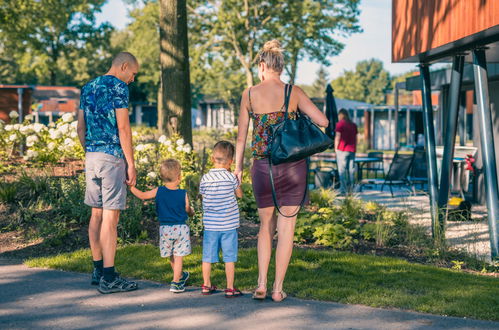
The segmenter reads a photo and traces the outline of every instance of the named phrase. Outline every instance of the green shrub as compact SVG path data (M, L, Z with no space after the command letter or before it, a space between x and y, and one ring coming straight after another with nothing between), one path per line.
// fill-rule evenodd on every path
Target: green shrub
M0 183L0 202L4 204L11 204L15 202L18 192L18 185L14 183Z
M316 228L313 234L314 238L317 238L316 243L319 244L336 248L342 249L351 247L353 243L356 243L357 241L354 237L358 232L354 229L349 229L340 224L324 224Z

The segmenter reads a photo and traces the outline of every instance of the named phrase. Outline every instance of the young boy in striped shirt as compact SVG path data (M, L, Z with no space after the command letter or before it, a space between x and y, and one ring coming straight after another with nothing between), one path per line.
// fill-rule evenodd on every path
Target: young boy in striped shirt
M203 222L204 226L202 267L204 284L202 290L202 295L209 295L216 291L216 287L211 284L211 264L219 261L219 250L222 250L225 267L227 283L225 294L227 298L242 296L241 291L234 287L235 262L237 261L238 247L239 210L236 197L242 198L242 191L238 179L230 170L235 150L234 146L228 141L220 141L215 144L212 156L214 167L202 177L200 184L200 193L203 199Z

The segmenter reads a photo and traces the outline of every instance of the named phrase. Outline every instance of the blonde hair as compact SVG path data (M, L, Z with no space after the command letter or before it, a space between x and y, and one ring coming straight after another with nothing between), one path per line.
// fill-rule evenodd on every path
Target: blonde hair
M276 72L281 73L284 67L284 58L283 53L284 49L282 49L279 40L274 39L266 42L263 47L260 51L258 55L258 63L264 62L270 69Z
M181 164L175 159L166 159L161 163L160 172L161 177L164 182L172 182L178 179L180 175L181 171Z
M235 148L233 144L227 141L220 141L215 144L215 145L213 149L213 157L215 161L216 162L220 164L226 164L233 159L233 157L235 152Z

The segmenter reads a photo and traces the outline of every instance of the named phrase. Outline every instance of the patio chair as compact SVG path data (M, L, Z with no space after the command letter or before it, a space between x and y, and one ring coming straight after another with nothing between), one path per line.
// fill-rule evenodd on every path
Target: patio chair
M422 191L425 184L428 184L427 167L426 153L423 147L418 147L414 148L413 160L408 179L413 185L420 184Z
M378 178L378 172L381 172L383 178L384 174L383 157L383 152L369 152L366 157L373 158L380 158L380 162L370 163L365 164L364 168L362 169L367 171L367 177L369 177L369 172L374 172L374 178Z
M381 184L381 191L383 191L385 184L389 186L392 198L394 196L392 186L408 186L414 194L415 193L413 184L408 180L408 176L413 160L413 154L400 154L397 150L391 163L387 174L384 179L364 179L360 184L360 191L362 191L362 186L366 184L375 184L373 185Z

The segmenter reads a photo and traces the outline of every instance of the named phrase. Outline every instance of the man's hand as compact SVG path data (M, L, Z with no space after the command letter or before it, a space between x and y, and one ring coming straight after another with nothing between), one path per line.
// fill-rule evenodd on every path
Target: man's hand
M130 186L135 186L136 182L136 176L137 176L135 167L133 166L127 168L127 177L126 184Z

